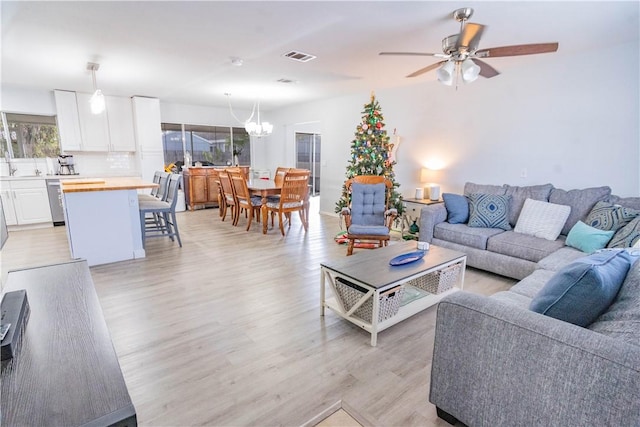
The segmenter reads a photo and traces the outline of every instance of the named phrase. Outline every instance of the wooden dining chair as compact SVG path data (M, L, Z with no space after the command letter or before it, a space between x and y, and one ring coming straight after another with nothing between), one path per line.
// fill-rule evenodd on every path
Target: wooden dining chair
M278 212L279 222L279 227L282 235L285 236L284 227L284 218L288 218L288 226L290 229L291 223L291 212L298 212L305 231L305 233L308 229L308 223L305 211L305 205L308 195L308 185L309 171L303 170L289 170L285 175L281 187L280 199L277 203L267 201L267 208L271 215L271 223L274 224L274 216Z
M237 212L235 216L233 225L237 225L240 216L239 212L240 208L244 208L248 215L247 226L247 231L249 231L255 213L256 220L259 222L261 205L261 196L252 196L248 188L246 177L242 171L230 170L232 171L227 170L229 176L235 193L236 207Z
M218 171L218 177L220 184L219 188L220 190L220 204L221 220L224 221L226 217L227 211L229 209L231 210L232 224L237 224L236 217L239 213L235 192L229 174L227 170Z

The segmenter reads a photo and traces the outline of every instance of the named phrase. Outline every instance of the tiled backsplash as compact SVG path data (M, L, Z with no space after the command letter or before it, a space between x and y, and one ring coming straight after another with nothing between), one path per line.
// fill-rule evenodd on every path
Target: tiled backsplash
M81 175L94 177L97 176L140 176L137 164L135 154L123 152L110 152L108 153L69 153L74 155L74 163L75 171ZM14 176L19 177L37 176L39 171L40 175L55 175L58 171L59 167L57 158L17 158L10 160L9 164L4 159L0 159L0 176L10 176L9 166L15 170Z

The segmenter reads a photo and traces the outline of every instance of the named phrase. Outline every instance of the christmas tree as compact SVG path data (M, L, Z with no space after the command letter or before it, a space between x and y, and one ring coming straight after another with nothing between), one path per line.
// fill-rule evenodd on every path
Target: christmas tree
M351 143L351 158L347 167L346 180L358 175L377 175L387 177L393 184L389 201L389 208L396 208L399 214L403 212L402 198L397 189L399 185L395 180L393 169L396 162L392 157L393 144L385 129L384 119L378 102L372 92L370 102L364 105L362 120L357 126L354 139ZM348 193L345 185L343 185L341 198L336 204L335 212L338 213L349 204Z

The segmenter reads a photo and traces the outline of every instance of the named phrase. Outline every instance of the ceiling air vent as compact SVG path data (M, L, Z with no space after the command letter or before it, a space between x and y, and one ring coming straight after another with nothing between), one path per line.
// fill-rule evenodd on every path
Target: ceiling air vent
M316 58L316 56L296 51L291 51L289 52L284 54L283 56L296 61L301 62L307 62Z
M277 80L277 82L285 84L290 84L297 83L297 81L292 79L285 78L281 78Z

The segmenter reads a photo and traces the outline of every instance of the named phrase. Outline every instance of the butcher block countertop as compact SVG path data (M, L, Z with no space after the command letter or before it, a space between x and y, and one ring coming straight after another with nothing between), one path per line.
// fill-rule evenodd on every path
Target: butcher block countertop
M143 180L137 177L111 177L107 178L94 178L61 180L61 185L62 191L67 193L76 192L106 191L123 190L129 190L146 189L158 187L158 184L143 181Z

